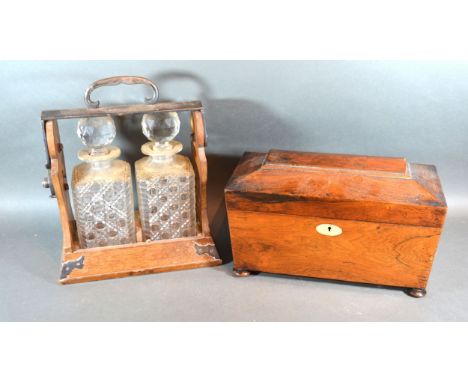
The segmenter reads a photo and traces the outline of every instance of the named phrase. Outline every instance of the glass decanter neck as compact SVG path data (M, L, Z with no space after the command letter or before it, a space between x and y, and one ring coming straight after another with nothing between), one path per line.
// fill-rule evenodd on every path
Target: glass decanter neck
M111 166L113 159L106 159L101 161L101 160L89 162L92 169L98 170L103 169L105 169L111 167Z
M95 157L95 156L106 155L109 153L109 149L106 147L101 147L97 148L90 148L89 151L89 155Z
M155 164L165 164L173 162L176 154L182 151L182 143L175 141L170 141L165 144L156 144L153 141L145 143L142 147L142 153L150 157L150 163Z
M119 148L115 146L107 146L99 149L98 151L95 149L80 150L78 153L78 158L82 161L87 163L91 163L91 168L102 168L109 167L113 160L119 157L121 152Z
M166 141L163 143L158 142L154 141L153 140L152 145L153 150L170 150L172 146L171 146L170 142L172 141Z
M171 154L169 155L152 155L150 156L151 160L151 163L158 164L167 163L171 163L174 159L175 155Z

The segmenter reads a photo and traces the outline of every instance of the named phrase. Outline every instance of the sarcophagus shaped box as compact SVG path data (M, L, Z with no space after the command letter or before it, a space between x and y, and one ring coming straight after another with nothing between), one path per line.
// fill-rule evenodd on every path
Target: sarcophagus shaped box
M434 166L408 163L404 158L394 158L295 152L273 150L268 153L245 153L225 189L225 195L233 253L235 274L242 276L258 271L374 284L407 288L410 295L417 297L424 295L447 209L441 185Z

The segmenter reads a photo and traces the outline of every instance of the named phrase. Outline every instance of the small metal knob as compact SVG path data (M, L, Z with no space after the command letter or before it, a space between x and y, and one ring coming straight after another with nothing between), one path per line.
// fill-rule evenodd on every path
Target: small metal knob
M41 182L43 188L50 188L50 185L48 177L46 177L42 180L42 184Z

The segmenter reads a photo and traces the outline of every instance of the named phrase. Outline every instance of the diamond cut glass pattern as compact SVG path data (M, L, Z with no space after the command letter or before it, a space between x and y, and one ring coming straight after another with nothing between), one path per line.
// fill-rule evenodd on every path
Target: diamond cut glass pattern
M180 128L180 120L176 112L161 112L163 113L148 114L144 114L142 120L142 130L144 134L150 141L154 141L158 145L164 145L175 138L179 132Z
M135 230L133 204L133 196L130 167L128 163L116 159L108 168L92 168L92 164L85 163L75 167L73 174L73 199L75 211L75 217L77 225L78 237L81 248L89 248L102 246L126 244L135 242Z
M178 155L171 162L162 166L154 163L149 157L142 159L136 163L137 189L140 215L144 240L160 240L194 236L197 234L196 223L195 198L195 177L190 161L185 157Z
M91 149L97 148L101 148L110 144L114 140L116 133L115 125L112 118L108 116L103 117L85 118L78 120L77 133L82 142Z

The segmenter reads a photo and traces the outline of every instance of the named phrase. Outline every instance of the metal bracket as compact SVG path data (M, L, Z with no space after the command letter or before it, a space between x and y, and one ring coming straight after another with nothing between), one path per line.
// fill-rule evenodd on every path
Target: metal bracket
M220 258L214 244L211 244L203 245L195 243L194 246L197 255L201 256L203 255L207 255L212 257L216 259Z
M81 257L75 260L68 261L62 264L61 279L64 279L68 277L71 272L75 269L82 269L84 266L84 256L81 256Z

